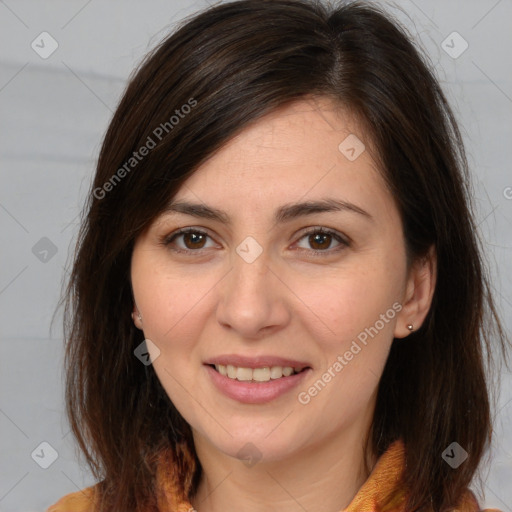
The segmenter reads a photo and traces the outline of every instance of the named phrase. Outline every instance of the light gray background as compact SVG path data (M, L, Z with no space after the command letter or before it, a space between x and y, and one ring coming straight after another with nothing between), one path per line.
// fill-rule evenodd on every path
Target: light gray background
M79 465L64 413L62 375L63 346L59 312L52 333L49 326L59 297L70 245L74 241L78 227L78 216L92 177L102 137L134 65L183 17L206 6L206 2L150 1L80 1L0 0L0 160L0 219L2 248L0 270L0 390L0 512L43 510L63 495L94 483L86 468ZM390 11L407 24L416 40L425 48L435 66L463 128L474 178L478 220L488 246L497 297L508 331L511 327L512 309L512 193L511 152L512 75L510 63L512 46L512 0L447 1L399 0ZM504 373L502 393L497 406L496 437L489 471L484 471L485 505L512 512L512 378ZM48 59L42 59L30 46L43 30L51 34L60 46ZM41 469L30 455L45 440L58 452L58 457L48 469ZM446 53L441 43L456 30L470 46L456 59ZM33 254L32 248L43 236L51 240L58 252ZM445 42L460 51L462 42L452 36Z

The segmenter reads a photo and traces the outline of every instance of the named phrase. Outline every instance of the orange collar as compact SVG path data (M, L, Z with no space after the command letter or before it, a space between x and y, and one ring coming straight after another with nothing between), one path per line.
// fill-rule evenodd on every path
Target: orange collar
M363 511L396 512L402 511L405 498L405 492L400 493L400 499L385 511L379 505L379 501L399 484L404 464L404 444L399 440L394 442L378 460L370 476L360 489L350 504L343 512L359 512ZM180 487L173 464L165 464L161 462L158 467L157 474L157 487L160 491L158 498L159 512L193 512L194 510L184 492L179 492Z
M401 486L400 481L405 465L405 449L402 441L398 440L391 444L378 460L370 476L359 490L348 507L340 512L406 512L405 508L406 490ZM170 451L162 453L157 469L157 499L159 512L193 512L194 510L186 495L187 491L191 485L191 472L190 470L184 486L178 481L177 470ZM93 512L94 508L94 486L65 496L56 504L49 508L46 512ZM468 490L461 504L456 508L460 512L476 512L480 510L472 493ZM383 497L388 495L394 489L398 490L395 501L386 508L382 506ZM187 465L193 467L193 461L191 455L186 453ZM481 512L492 512L496 509L489 509Z
M397 440L391 444L378 460L369 477L357 493L349 505L342 512L405 512L405 504L407 492L400 482L405 465L405 448L402 440ZM176 473L174 464L169 464L169 458L159 463L157 472L158 502L159 512L196 512L186 496L186 491L178 491L184 487L180 486ZM460 512L476 512L480 510L472 493L468 491L463 501L456 510ZM394 490L398 490L395 499L385 509L382 499ZM190 489L190 478L185 484L185 489Z

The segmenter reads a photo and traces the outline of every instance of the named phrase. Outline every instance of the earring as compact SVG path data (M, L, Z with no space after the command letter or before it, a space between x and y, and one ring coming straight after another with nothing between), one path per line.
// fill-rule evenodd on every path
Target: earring
M407 324L407 327L409 331L413 331L414 329L413 325L411 324Z
M132 311L131 316L133 321L135 321L135 313L133 312ZM138 318L140 322L142 322L142 318L139 312L138 313Z

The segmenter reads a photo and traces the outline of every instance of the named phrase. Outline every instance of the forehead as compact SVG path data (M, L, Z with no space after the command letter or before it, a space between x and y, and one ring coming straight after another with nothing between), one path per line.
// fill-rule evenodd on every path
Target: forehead
M189 177L173 199L199 201L224 209L232 208L241 215L248 207L252 209L273 210L281 204L300 200L311 200L334 195L343 200L373 202L375 206L389 208L392 199L372 154L371 145L357 118L348 111L326 98L307 98L282 107L249 124L207 160Z
M340 150L338 145L351 134L361 141L367 138L362 131L357 118L349 111L326 98L310 98L295 102L279 108L246 126L243 130L224 145L219 154L211 158L224 165L246 163L251 166L267 162L278 165L282 162L305 162L318 161L319 153L323 154L322 163L327 159L336 160Z

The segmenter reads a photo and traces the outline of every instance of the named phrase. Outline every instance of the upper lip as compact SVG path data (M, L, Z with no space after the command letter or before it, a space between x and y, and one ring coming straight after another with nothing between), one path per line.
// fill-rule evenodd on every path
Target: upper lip
M251 357L234 354L228 354L226 355L222 355L208 359L204 364L211 365L232 365L237 367L252 368L274 367L276 366L285 367L300 368L301 370L310 366L308 363L301 361L294 360L277 356L264 355Z

